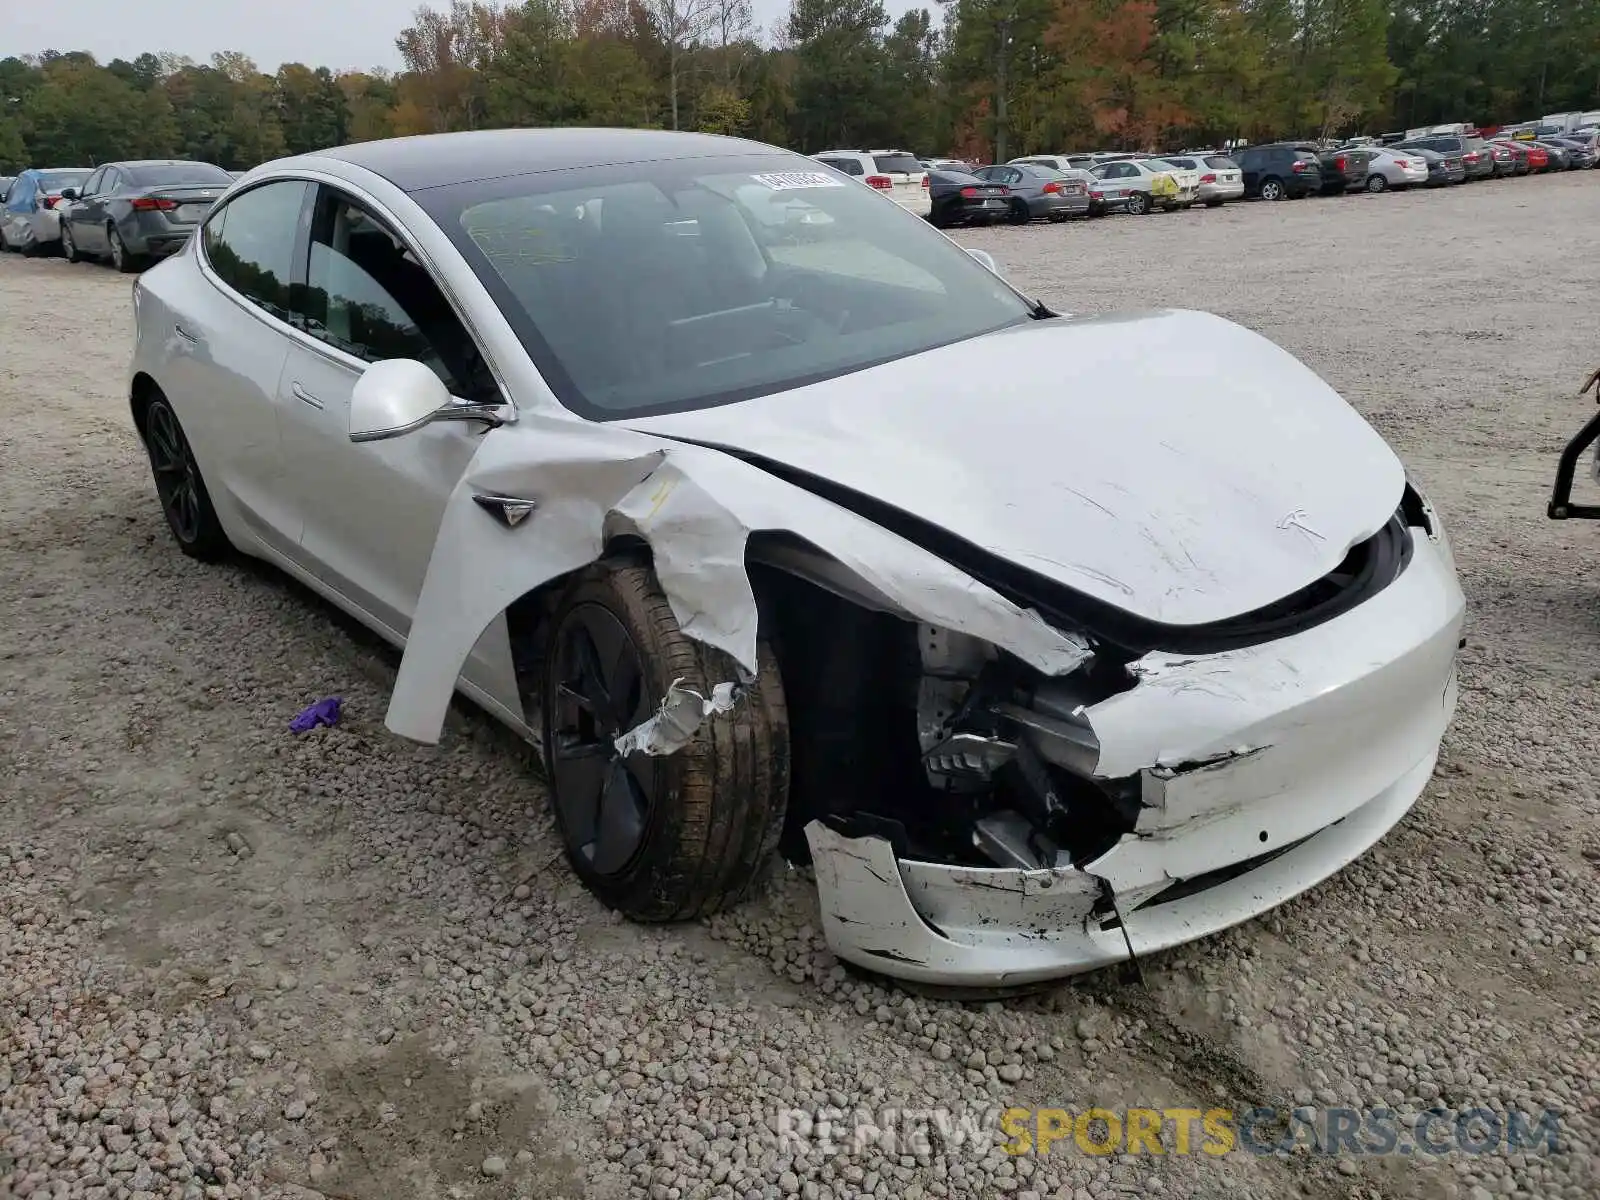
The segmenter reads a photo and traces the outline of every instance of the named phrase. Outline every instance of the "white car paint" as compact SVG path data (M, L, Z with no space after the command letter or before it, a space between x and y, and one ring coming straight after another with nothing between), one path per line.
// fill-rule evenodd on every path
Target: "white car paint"
M433 743L457 689L531 739L510 661L505 608L537 585L598 560L617 533L642 537L680 628L755 674L758 615L745 557L752 532L784 531L830 556L829 591L1029 665L1044 680L1068 680L1103 650L1096 631L1052 623L922 544L761 465L763 458L869 496L1118 611L1180 628L1248 613L1316 580L1395 513L1406 487L1399 462L1370 426L1309 370L1263 338L1212 315L1176 312L1040 320L753 400L625 421L591 422L562 406L480 278L411 195L354 162L315 153L256 169L239 185L291 176L336 186L392 227L460 313L510 405L487 434L459 422L428 425L389 441L353 443L334 387L339 355L324 352L318 404L296 402L308 337L231 293L195 241L136 284L134 380L155 379L178 408L230 541L277 564L405 650L385 723L398 734ZM1034 871L898 860L882 837L845 836L816 820L808 826L829 944L839 956L888 974L942 982L1012 983L1059 976L1127 957L1095 902L1112 897L1140 954L1233 925L1312 885L1360 853L1404 815L1428 779L1451 708L1464 603L1436 514L1411 519L1412 556L1391 584L1331 620L1268 641L1206 653L1147 652L1128 666L1129 687L1081 710L1095 739L1094 778L1140 779L1144 804L1136 830L1089 862ZM1174 884L1303 840L1286 854L1168 906L1159 895ZM485 517L482 497L510 497L533 514L513 527ZM1000 393L961 381L986 378L997 362L1017 384ZM356 360L354 389L384 386ZM1071 386L1061 388L1060 362L1074 363Z

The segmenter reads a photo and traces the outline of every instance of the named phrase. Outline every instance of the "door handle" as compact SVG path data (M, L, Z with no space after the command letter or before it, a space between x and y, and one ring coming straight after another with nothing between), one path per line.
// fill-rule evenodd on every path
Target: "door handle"
M186 330L181 324L174 324L174 331L180 338L192 345L200 345L200 339L195 335Z
M322 401L303 387L297 380L291 384L291 390L294 396L299 400L320 410L324 407Z

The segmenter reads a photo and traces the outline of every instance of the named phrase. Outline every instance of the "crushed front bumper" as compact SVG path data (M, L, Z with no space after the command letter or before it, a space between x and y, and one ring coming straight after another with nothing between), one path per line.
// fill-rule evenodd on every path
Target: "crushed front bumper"
M1017 986L1096 968L1175 946L1243 922L1288 900L1344 867L1382 837L1412 807L1431 775L1442 737L1454 710L1464 602L1446 541L1417 528L1413 558L1396 582L1363 604L1326 623L1265 645L1202 656L1149 655L1137 664L1139 684L1086 710L1102 745L1101 775L1140 774L1143 806L1135 829L1094 860L1075 866L1030 870L960 866L900 859L881 835L848 836L819 820L807 825L826 937L838 957L880 973L922 982L983 987Z

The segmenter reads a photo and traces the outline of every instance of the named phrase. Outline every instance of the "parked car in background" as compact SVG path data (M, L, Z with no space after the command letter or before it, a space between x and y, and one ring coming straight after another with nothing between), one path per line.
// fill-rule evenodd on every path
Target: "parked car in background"
M1090 185L1090 216L1099 215L1114 209L1121 209L1133 215L1149 214L1157 206L1169 209L1192 204L1194 200L1194 189L1181 187L1171 168L1159 168L1149 160L1120 159L1101 162L1090 173L1096 181Z
M1426 184L1428 180L1428 166L1420 155L1414 152L1399 151L1384 147L1369 147L1371 157L1367 165L1367 175L1364 185L1365 191L1377 193L1387 190L1402 190L1408 187Z
M970 173L975 164L958 159L941 158L919 160L920 165L928 172L941 171L960 173Z
M826 164L889 196L902 206L921 215L927 215L930 205L926 183L927 173L916 158L908 152L895 150L860 151L856 150L830 150L810 156L815 160Z
M107 257L119 271L130 272L182 248L217 198L234 180L225 170L212 164L188 160L139 160L106 164L96 169L79 189L66 188L59 206L62 253L69 259Z
M1239 148L1231 156L1240 166L1245 187L1245 196L1271 201L1302 198L1319 191L1322 180L1321 164L1316 151L1289 143L1272 143Z
M1428 149L1414 147L1404 153L1421 157L1428 167L1428 186L1444 186L1466 182L1466 171L1459 155L1447 155Z
M1490 156L1493 167L1493 177L1498 178L1511 176L1518 173L1514 153L1507 147L1486 138L1486 149Z
M1549 162L1548 169L1552 171L1565 171L1573 168L1575 164L1572 148L1564 146L1552 140L1540 138L1533 143L1546 152Z
M1218 207L1229 201L1242 199L1244 195L1243 174L1238 164L1226 155L1214 153L1192 155L1186 154L1164 156L1166 161L1180 167L1197 171L1196 201L1208 207Z
M56 210L63 190L81 185L92 172L92 168L27 169L17 176L7 191L4 207L0 211L0 249L32 255L52 251L59 245L60 233L59 215Z
M1146 156L1136 160L1148 168L1158 172L1169 172L1178 186L1179 198L1163 205L1168 211L1191 208L1197 199L1201 173L1196 168L1178 165L1163 157Z
M1033 162L1012 162L978 168L973 174L987 183L1002 185L1008 190L1009 219L1020 225L1040 216L1059 223L1073 216L1087 216L1090 207L1089 187L1092 177L1086 172L1059 170Z
M10 186L14 180L14 176L6 176L0 175L0 204L3 204Z
M1365 187L1373 152L1365 148L1348 148L1320 152L1318 156L1321 173L1321 185L1318 192L1323 195L1337 195L1349 190L1359 190Z
M928 173L930 209L927 219L938 228L986 223L1007 217L1010 212L1010 202L1007 187L976 177L968 171L937 170Z
M1433 151L1448 158L1453 157L1459 158L1462 164L1465 178L1472 180L1492 177L1495 173L1494 162L1488 151L1488 144L1483 138L1464 135L1439 135L1412 139L1399 144L1398 149L1424 149Z
M1569 151L1572 169L1593 169L1600 157L1593 143L1569 137L1548 139Z
M1532 140L1495 138L1494 144L1504 146L1511 150L1519 165L1519 174L1538 173L1549 170L1549 156L1542 146Z

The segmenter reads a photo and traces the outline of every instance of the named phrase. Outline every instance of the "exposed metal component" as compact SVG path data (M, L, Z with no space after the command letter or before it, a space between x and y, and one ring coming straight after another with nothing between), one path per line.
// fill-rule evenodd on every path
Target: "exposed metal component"
M1099 744L1092 729L1085 724L1042 714L1012 703L1002 703L994 706L995 712L1028 730L1029 741L1043 758L1082 776L1093 777L1099 758Z
M1045 835L1039 832L1019 813L1005 809L982 818L974 824L973 844L999 866L1012 869L1031 870L1071 866L1069 857Z
M670 685L657 710L652 716L616 738L614 746L621 757L638 751L653 756L669 755L687 746L706 719L716 713L726 713L733 709L741 694L737 683L723 682L715 685L709 698L685 686L681 678Z
M988 782L996 769L1012 759L1017 749L1016 744L1002 739L969 732L951 734L925 753L924 759L930 775L934 775Z
M472 498L474 502L509 528L514 528L522 523L537 508L537 501L533 499L485 493L475 493Z

